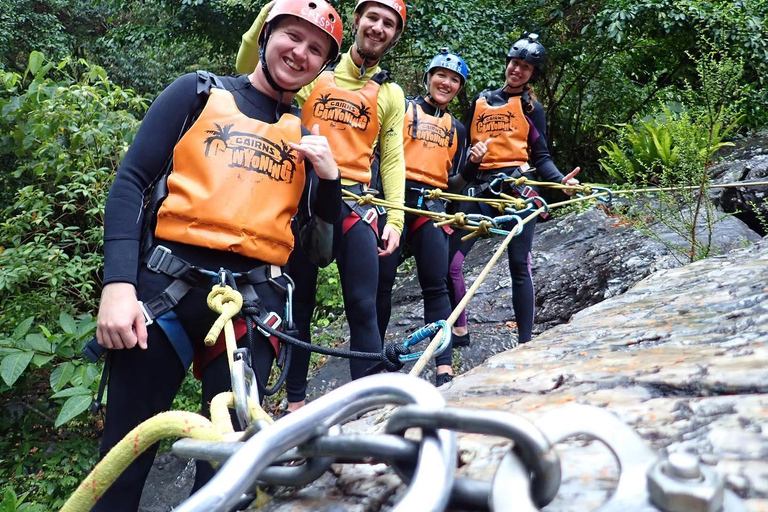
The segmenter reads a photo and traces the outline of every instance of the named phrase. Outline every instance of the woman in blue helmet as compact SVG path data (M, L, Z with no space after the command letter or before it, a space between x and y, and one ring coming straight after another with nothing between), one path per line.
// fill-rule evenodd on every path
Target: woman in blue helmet
M546 181L576 186L579 182L574 178L579 167L565 177L553 163L547 146L545 113L541 104L537 102L528 82L541 74L546 52L537 35L533 33L514 42L507 56L504 85L501 89L484 91L474 98L468 117L469 145L492 139L474 180L466 189L467 195L495 197L489 189L490 182L500 173L514 177L525 176L537 181ZM532 219L524 225L524 230L513 239L508 248L508 258L513 290L513 307L518 328L518 343L525 343L531 340L534 315L534 291L531 273L530 258L536 221ZM458 304L466 292L461 265L477 238L461 242L462 232L451 236L450 259L450 279L452 305ZM454 326L454 344L463 345L469 344L466 320L466 314L462 313ZM458 208L467 213L480 213L492 216L498 214L482 203L464 201ZM528 197L539 194L536 187L513 187L508 184L502 192L515 196Z
M447 107L465 84L468 76L468 67L461 57L444 49L430 61L424 75L424 83L427 94L408 101L404 123L404 148L406 167L406 206L430 211L445 212L442 201L422 198L421 191L435 189L458 191L474 179L487 148L482 141L474 145L468 155L466 151L467 134L463 124L447 111ZM407 213L400 246L406 245L415 258L424 304L424 324L447 319L451 312L447 285L449 240L450 228L437 228L425 217ZM391 313L391 293L400 257L400 248L394 254L380 259L377 310L379 329L383 340ZM448 349L436 357L436 386L452 381L452 350Z

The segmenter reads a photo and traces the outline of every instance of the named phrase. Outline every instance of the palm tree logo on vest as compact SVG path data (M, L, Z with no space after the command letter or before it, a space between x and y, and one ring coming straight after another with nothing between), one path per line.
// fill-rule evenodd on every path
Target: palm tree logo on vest
M283 139L276 142L258 135L243 132L233 131L234 124L229 124L222 126L217 123L213 123L217 129L205 131L212 135L205 140L205 156L209 158L224 159L229 168L237 168L265 175L274 181L292 183L296 168L296 154Z
M314 117L318 119L335 123L340 123L362 131L366 130L371 120L370 115L370 107L363 104L359 104L343 99L332 97L330 93L321 95L315 104L313 110Z

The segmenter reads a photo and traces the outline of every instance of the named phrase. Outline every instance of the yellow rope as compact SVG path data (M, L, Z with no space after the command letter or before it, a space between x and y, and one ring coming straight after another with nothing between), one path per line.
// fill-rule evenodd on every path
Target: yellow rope
M212 423L216 427L218 431L224 434L235 432L230 411L235 407L234 398L234 393L230 392L221 392L212 399L210 409ZM254 420L264 420L270 423L274 423L274 421L259 404L255 403L248 397L248 407Z
M237 343L232 320L240 311L244 302L241 294L228 285L224 286L214 285L207 298L209 308L220 315L211 328L205 339L206 345L211 346L216 342L222 329L224 329L227 358L231 375L234 358L234 353L237 348ZM234 408L234 395L229 393L231 400L225 402L226 406L219 406L220 415L216 416L223 425L228 424L228 431L234 432L228 408ZM254 403L250 398L246 397L251 416L254 420L263 419L272 422L272 418L263 409L260 404ZM211 408L212 420L214 416L212 401ZM220 393L215 399L228 393ZM255 381L252 385L256 385Z
M169 411L157 415L145 421L131 431L103 458L67 501L60 512L84 512L90 510L106 490L134 459L159 440L170 437L186 437L210 441L223 441L224 437L215 427L211 421L198 414L182 411Z
M229 410L234 407L234 394L230 392L223 392L214 397L211 403L211 420L194 413L183 411L172 411L161 413L145 421L131 431L102 459L66 502L60 512L85 512L91 509L96 502L121 473L144 451L159 440L174 437L188 437L201 440L214 441L225 441L224 434L235 433ZM229 364L231 369L236 342L232 319L242 308L242 294L228 286L215 285L207 298L208 306L221 315L214 323L205 339L206 345L211 346L215 343L222 329L224 330ZM259 420L274 421L259 405L248 398L248 405L252 418ZM259 498L262 502L265 498L262 492Z
M492 268L501 256L514 237L523 229L524 225L537 215L545 211L543 207L534 211L521 222L517 223L509 233L491 258L460 302L456 306L447 320L448 329L451 329L460 315L485 279ZM441 342L445 335L443 329L441 329L426 348L421 356L409 372L410 375L419 376Z

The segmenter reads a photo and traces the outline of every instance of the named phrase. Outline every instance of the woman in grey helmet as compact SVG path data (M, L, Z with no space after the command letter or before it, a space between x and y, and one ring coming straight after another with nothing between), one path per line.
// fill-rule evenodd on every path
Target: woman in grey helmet
M492 195L488 188L491 181L500 173L514 177L525 176L538 181L547 181L569 185L578 185L576 177L579 167L565 177L555 165L549 153L546 137L546 122L544 109L536 99L529 83L541 75L546 56L546 52L537 35L532 33L516 41L507 54L504 85L500 89L483 91L473 99L472 106L465 122L469 132L469 145L490 141L488 151L482 161L476 178L466 189L466 194L483 197ZM519 344L530 341L534 319L534 292L530 263L531 250L536 222L532 218L508 246L508 258L513 290L513 307L517 324ZM466 233L456 232L451 236L449 280L453 307L467 294L461 266L477 238L462 242L461 238ZM463 313L454 326L453 346L469 345L466 314ZM480 213L491 216L497 215L483 203L465 202L459 205L459 209L467 213ZM516 187L506 183L503 192L515 196L529 197L538 194L536 187Z

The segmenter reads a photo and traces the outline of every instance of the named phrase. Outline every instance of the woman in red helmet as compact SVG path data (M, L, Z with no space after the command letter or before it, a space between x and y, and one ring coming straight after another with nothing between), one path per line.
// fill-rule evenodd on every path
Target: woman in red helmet
M343 30L337 12L323 0L277 0L261 34L262 62L251 74L220 78L201 72L184 75L162 92L151 106L117 174L106 204L104 244L105 253L104 284L98 317L97 342L109 350L108 406L101 450L102 456L139 423L169 408L193 358L203 385L203 411L213 396L231 388L227 360L221 350L206 348L201 343L217 316L207 308L206 296L223 275L234 280L246 299L257 299L265 312L283 312L287 279L281 271L294 247L290 218L297 216L306 253L318 266L331 263L333 231L341 210L339 172L325 137L301 127L300 113L290 106L296 91L313 80L338 54ZM155 450L143 453L100 498L92 510L136 512ZM268 339L258 334L247 343L261 388L267 377L275 354ZM212 474L209 464L198 464L195 488L200 487Z
M466 124L469 129L469 143L473 145L479 142L491 140L475 180L467 186L468 195L494 197L488 186L499 173L513 177L526 176L536 180L573 185L579 184L574 177L578 172L578 168L565 177L551 160L546 139L546 122L543 106L535 100L529 82L541 73L546 53L536 34L531 34L514 42L507 56L505 72L505 83L501 89L484 91L474 98ZM508 257L513 293L512 301L520 344L531 340L534 317L534 292L530 263L530 256L536 222L534 218L525 224L524 230L513 239L508 248ZM462 270L463 262L477 238L462 242L463 233L456 231L451 238L449 283L452 293L452 306L458 304L466 292ZM465 346L469 344L465 312L455 322L453 342L454 346ZM458 208L467 213L481 213L492 216L496 215L482 203L464 202ZM528 197L538 194L536 187L512 187L507 184L502 192L516 196Z

